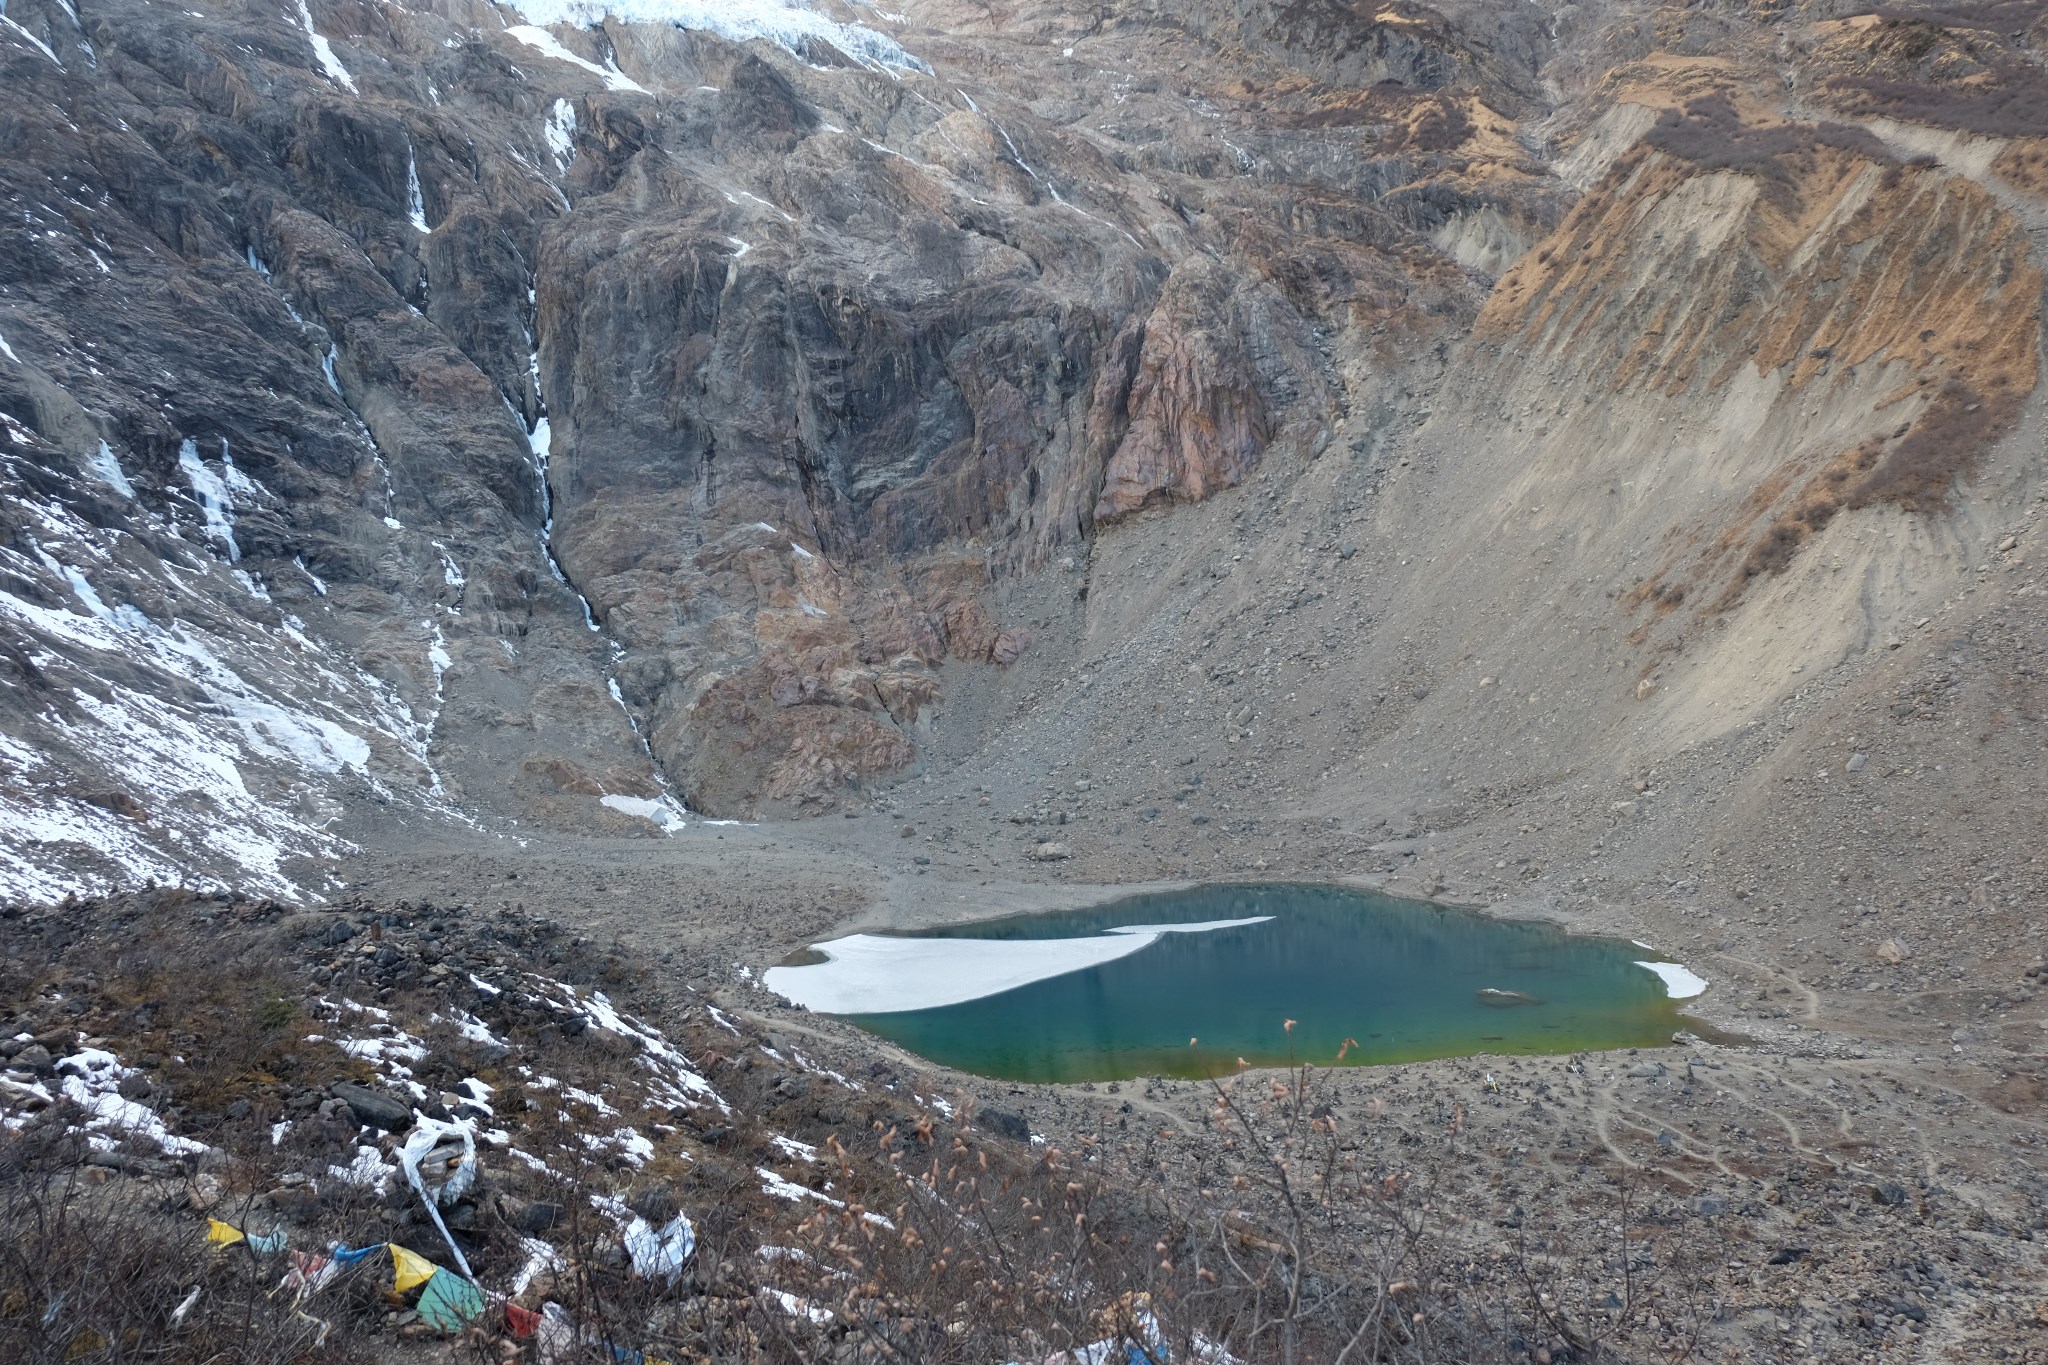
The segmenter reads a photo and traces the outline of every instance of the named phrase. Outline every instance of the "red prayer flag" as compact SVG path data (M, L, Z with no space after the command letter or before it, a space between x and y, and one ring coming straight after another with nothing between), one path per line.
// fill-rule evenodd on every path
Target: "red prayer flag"
M538 1328L542 1319L539 1313L508 1302L504 1306L508 1330L514 1338L525 1338L531 1336Z

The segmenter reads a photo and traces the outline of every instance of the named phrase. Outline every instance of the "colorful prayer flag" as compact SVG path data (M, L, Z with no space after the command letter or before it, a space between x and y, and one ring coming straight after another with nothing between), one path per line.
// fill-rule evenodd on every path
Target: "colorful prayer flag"
M439 1268L418 1255L396 1244L388 1244L394 1266L394 1290L401 1293L430 1280Z
M441 1332L454 1333L483 1314L488 1306L485 1296L477 1286L444 1269L439 1271L430 1279L417 1304L421 1321Z
M287 1273L285 1283L296 1289L301 1297L315 1293L332 1281L340 1268L338 1263L329 1257L294 1250L290 1254L294 1269Z
M210 1244L229 1246L242 1242L245 1238L242 1231L217 1219L210 1218L206 1241Z
M507 1301L504 1305L507 1328L512 1337L523 1339L532 1336L539 1327L542 1319L540 1314Z

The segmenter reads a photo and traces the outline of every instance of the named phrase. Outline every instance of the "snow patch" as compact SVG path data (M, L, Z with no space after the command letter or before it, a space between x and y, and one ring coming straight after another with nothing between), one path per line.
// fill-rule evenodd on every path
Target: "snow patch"
M89 1047L61 1060L57 1066L61 1076L60 1093L88 1114L85 1129L104 1134L112 1130L152 1139L165 1153L194 1154L206 1150L203 1143L171 1133L159 1116L145 1105L123 1098L117 1092L122 1079L135 1074L135 1069L122 1066L112 1052ZM112 1147L112 1141L95 1140L94 1145Z
M574 106L565 98L558 98L552 107L542 133L559 172L566 169L574 156L574 142L577 126Z
M1674 999L1688 999L1702 994L1707 988L1709 983L1686 967L1675 963L1648 961L1638 961L1634 963L1656 974L1664 983L1668 997Z
M606 794L600 798L600 804L623 814L640 817L653 823L668 833L686 827L687 822L674 799L666 796L656 799L641 798L615 794Z
M0 13L0 23L30 43L54 64L61 69L63 64L49 47L20 24Z
M553 59L575 66L600 78L610 90L649 93L645 88L614 67L602 66L572 52L544 28L529 24L513 26L505 30L507 35ZM569 117L569 133L574 134L573 110ZM557 100L556 111L566 108L566 101ZM516 6L524 12L529 12L529 6ZM558 162L565 159L557 152ZM569 22L564 20L550 20L549 22ZM555 144L550 136L550 147Z

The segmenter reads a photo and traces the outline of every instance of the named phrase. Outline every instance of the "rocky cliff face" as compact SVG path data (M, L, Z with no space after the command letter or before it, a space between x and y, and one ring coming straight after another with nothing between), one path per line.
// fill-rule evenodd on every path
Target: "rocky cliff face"
M1835 656L1913 614L1931 574L1956 576L2021 473L2008 454L2038 382L2042 136L2029 121L2039 35L1996 16L1838 17L1787 7L1676 16L1630 5L1230 6L1017 12L929 3L898 17L747 7L613 15L475 4L156 7L15 0L0 31L10 234L0 247L0 410L6 431L0 804L17 830L5 892L49 892L133 871L237 873L281 891L344 839L426 813L630 833L699 812L747 817L826 812L922 769L950 707L1064 638L1007 585L1081 578L1099 630L1138 631L1169 585L1126 548L1158 535L1184 568L1216 548L1186 509L1254 480L1281 480L1302 518L1239 528L1254 563L1278 564L1311 523L1394 547L1424 528L1443 539L1426 576L1390 564L1388 620L1428 621L1429 657L1393 667L1447 676L1485 640L1566 678L1587 656L1544 621L1567 608L1611 645L1616 694L1655 689L1679 745L1746 713L1725 683L1757 632L1860 610L1859 625L1808 633ZM1562 752L1615 724L1590 698L1545 732Z

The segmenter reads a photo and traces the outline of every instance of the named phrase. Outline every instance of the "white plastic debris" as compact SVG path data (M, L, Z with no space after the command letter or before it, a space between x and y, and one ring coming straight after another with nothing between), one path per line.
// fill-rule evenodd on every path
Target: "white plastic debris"
M625 1232L623 1240L636 1273L648 1278L659 1277L673 1284L694 1252L696 1243L694 1229L685 1215L679 1213L657 1232L645 1219L635 1217Z

